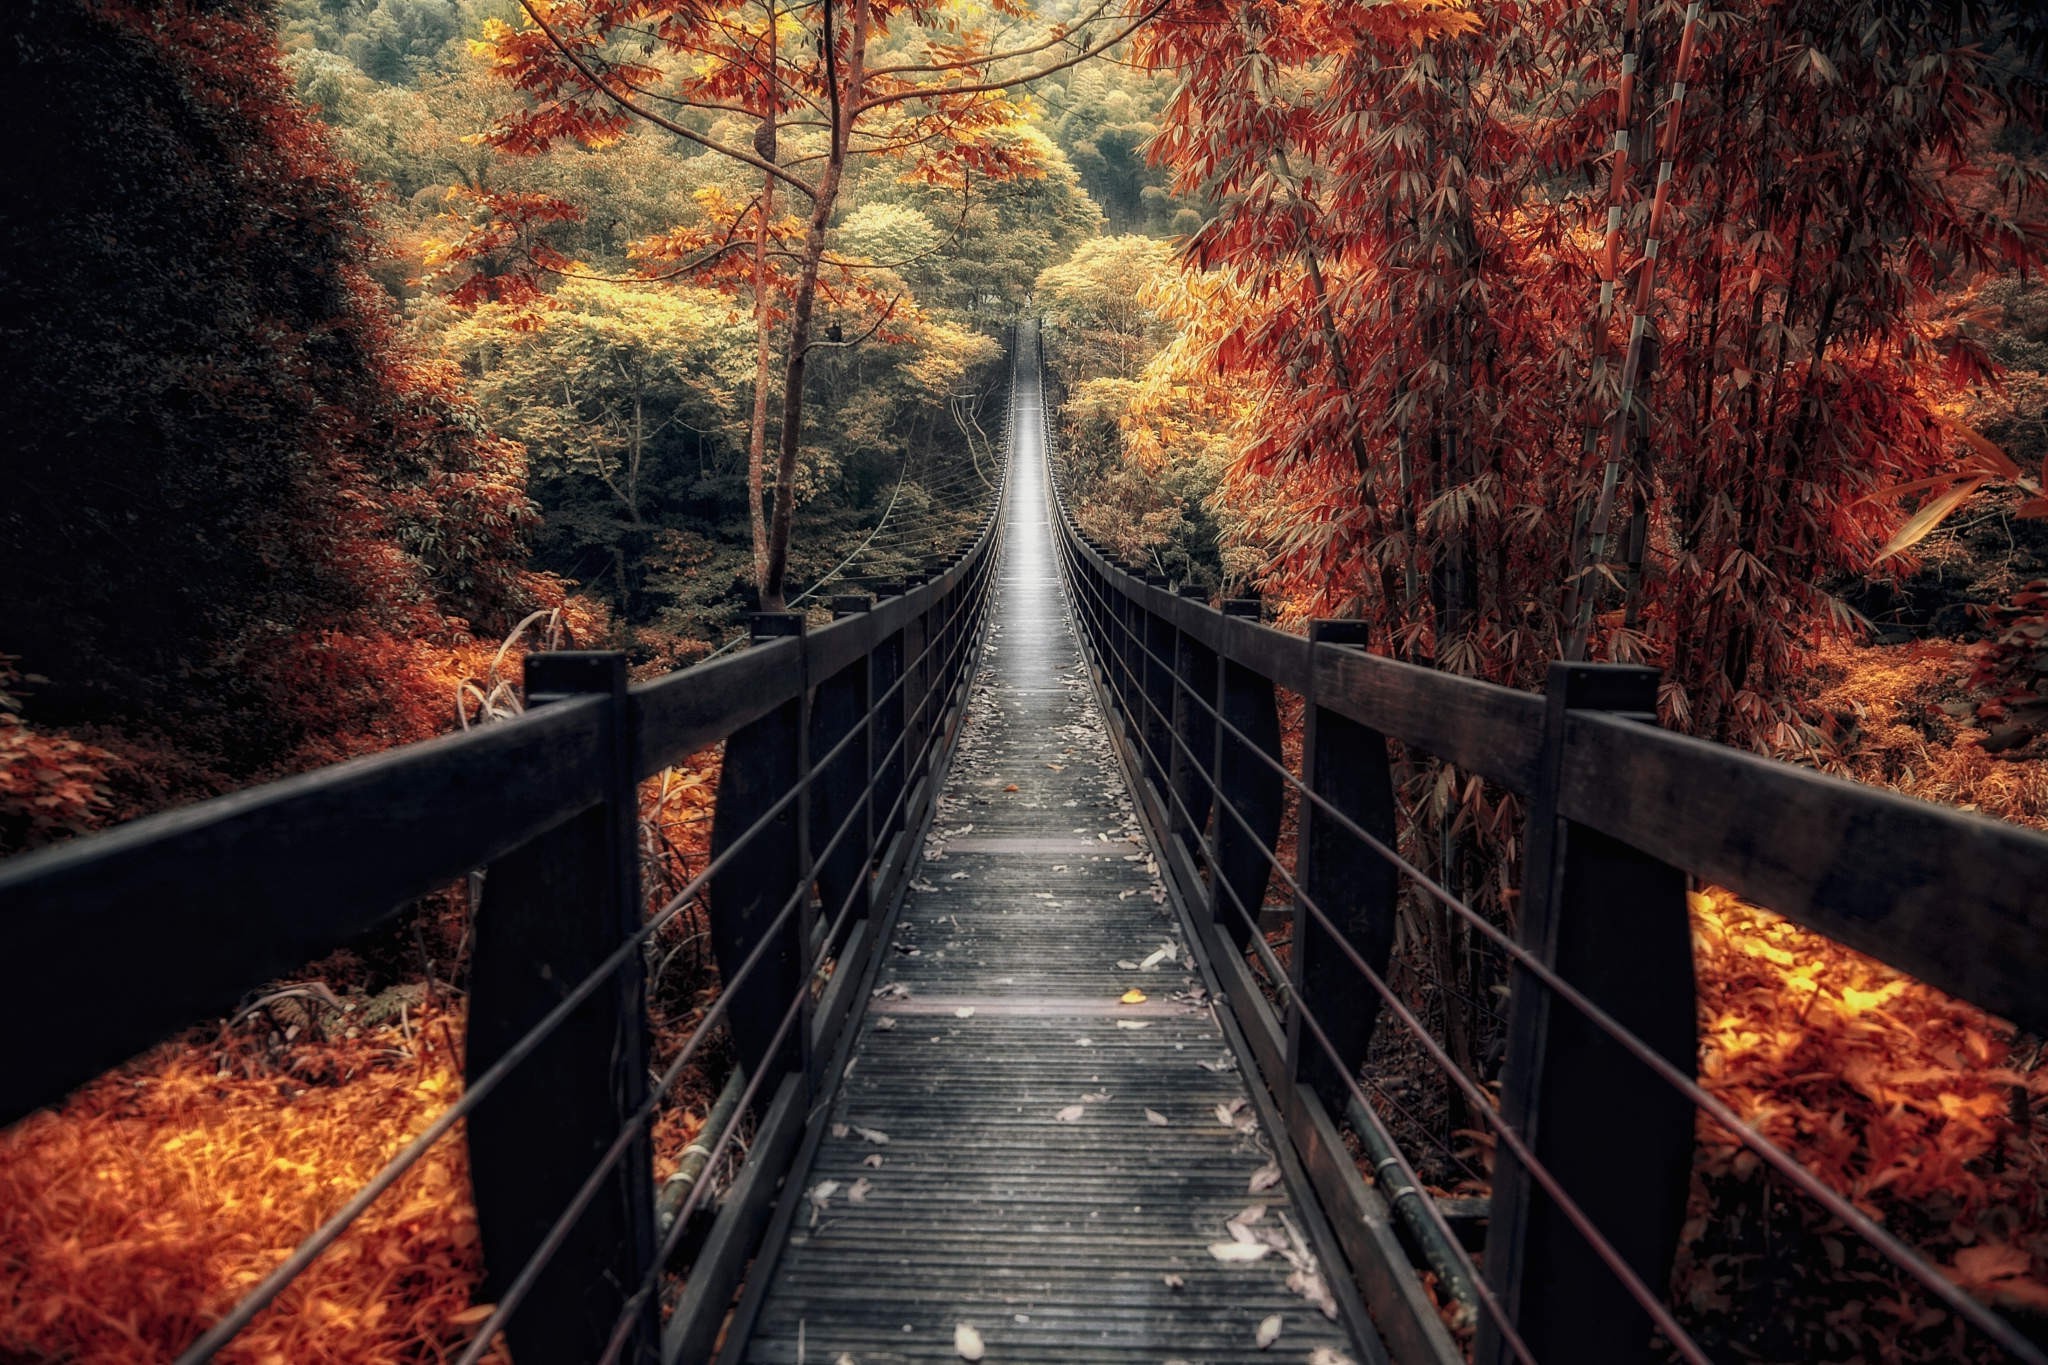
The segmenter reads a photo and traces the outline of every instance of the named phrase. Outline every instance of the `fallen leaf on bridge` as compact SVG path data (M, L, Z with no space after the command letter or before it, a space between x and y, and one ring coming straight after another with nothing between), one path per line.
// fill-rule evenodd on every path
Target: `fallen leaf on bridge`
M1224 1262L1249 1262L1263 1259L1273 1249L1263 1243L1234 1241L1209 1244L1208 1251L1216 1260Z
M1282 1315L1275 1314L1267 1317L1259 1325L1255 1334L1255 1343L1258 1349L1263 1350L1270 1348L1279 1338L1282 1328Z
M1162 1114L1148 1107L1143 1110L1147 1123L1156 1126L1169 1126L1169 1120Z
M1270 1188L1279 1183L1282 1174L1276 1161L1266 1165L1253 1173L1248 1183L1248 1192L1257 1193Z
M1148 998L1142 990L1132 988L1124 993L1120 998L1120 1003L1127 1004L1144 1003Z
M982 1337L976 1329L970 1325L964 1323L956 1325L955 1336L955 1349L960 1358L970 1361L980 1361L985 1353L985 1347Z
M1056 1121L1066 1123L1078 1122L1085 1114L1086 1110L1085 1105L1075 1104L1063 1108L1055 1115Z

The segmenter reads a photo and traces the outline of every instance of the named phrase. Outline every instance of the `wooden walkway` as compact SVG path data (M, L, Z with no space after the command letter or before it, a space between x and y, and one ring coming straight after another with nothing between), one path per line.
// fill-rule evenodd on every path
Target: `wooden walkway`
M988 1361L1374 1361L1385 1357L1361 1323L1343 1268L1325 1277L1329 1241L1272 1126L1245 1083L1185 929L1158 876L1082 660L1053 555L1033 344L1027 338L1012 415L1012 468L996 619L921 872L890 932L890 950L808 1162L792 1173L769 1248L756 1263L725 1354L758 1362L959 1360L981 1342Z

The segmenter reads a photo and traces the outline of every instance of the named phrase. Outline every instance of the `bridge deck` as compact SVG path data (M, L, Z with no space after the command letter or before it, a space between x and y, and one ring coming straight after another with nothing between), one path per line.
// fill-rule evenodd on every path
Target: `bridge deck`
M735 1328L750 1362L954 1360L961 1323L979 1333L990 1361L1378 1359L1381 1353L1302 1294L1316 1227L1285 1179L1265 1185L1277 1138L1263 1127L1142 837L1069 621L1050 536L1035 371L1023 369L1012 413L1012 472L996 619L924 863L900 917L810 1166L791 1175L783 1245L763 1253ZM1256 1259L1218 1260L1209 1247L1243 1240L1267 1247ZM1278 1340L1262 1350L1259 1329L1277 1316Z

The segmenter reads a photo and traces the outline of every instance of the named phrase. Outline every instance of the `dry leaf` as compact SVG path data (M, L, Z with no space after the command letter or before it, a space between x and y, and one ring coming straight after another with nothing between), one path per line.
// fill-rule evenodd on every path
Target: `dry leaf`
M811 1213L810 1226L815 1227L822 1212L828 1207L829 1199L840 1187L838 1180L826 1180L817 1183L807 1191L807 1198L811 1205Z
M1178 1290L1184 1287L1185 1281L1183 1277L1177 1274L1168 1274L1162 1277L1163 1284L1169 1289Z
M1209 1244L1208 1251L1216 1260L1226 1262L1249 1262L1263 1259L1273 1249L1264 1243L1233 1240Z
M967 1019L973 1017L975 1013L974 1007L969 1006L957 1007L953 1012L955 1017L961 1019Z
M836 1139L842 1139L849 1136L850 1130L848 1125L842 1122L836 1122L831 1125L830 1132L832 1137Z
M873 1186L867 1178L863 1177L856 1180L854 1184L848 1188L847 1195L849 1202L855 1204L864 1203Z
M897 1026L897 1019L893 1016L884 1015L878 1017L875 1021L874 1027L879 1031L885 1031L893 1029Z
M1261 1351L1270 1348L1279 1338L1282 1326L1282 1317L1278 1313L1267 1317L1259 1325L1255 1334L1255 1344Z
M1075 1104L1063 1108L1055 1115L1056 1121L1066 1123L1078 1122L1085 1114L1085 1105Z
M1133 1031L1141 1030L1150 1026L1147 1021L1131 1020L1118 1020L1117 1027L1122 1030Z
M985 1347L982 1337L976 1329L970 1325L963 1323L956 1325L954 1343L956 1352L960 1358L969 1361L980 1361L985 1353Z
M1327 1346L1317 1346L1309 1355L1307 1365L1356 1365L1350 1357L1335 1349Z
M1019 786L1013 783L1005 786L1003 790L1007 793L1015 793L1020 790ZM978 1358L978 1354L977 1356L969 1358Z
M1964 1248L1956 1253L1954 1263L1959 1277L1969 1284L1985 1285L1994 1280L2027 1274L2031 1267L2031 1258L2027 1250L2011 1243L1990 1243Z
M1127 1004L1144 1003L1148 998L1144 992L1136 988L1132 988L1124 993L1120 998L1120 1003Z
M1143 1112L1148 1123L1155 1126L1168 1126L1169 1122L1166 1116L1148 1107Z
M878 1169L884 1165L884 1159L879 1153L871 1154L864 1158L862 1164L866 1167Z
M1248 1181L1248 1192L1257 1193L1270 1188L1279 1183L1282 1174L1277 1162L1272 1162L1254 1172Z
M852 1130L866 1141L876 1145L886 1145L890 1140L888 1135L884 1132L855 1125Z

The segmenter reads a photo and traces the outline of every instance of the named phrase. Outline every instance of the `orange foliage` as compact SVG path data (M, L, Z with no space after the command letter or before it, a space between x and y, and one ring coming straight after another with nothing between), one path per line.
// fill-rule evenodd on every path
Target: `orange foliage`
M360 1037L299 1045L280 1066L228 1035L214 1048L176 1040L77 1093L61 1109L35 1114L0 1136L0 1357L92 1363L170 1359L339 1207L460 1092L456 1039L446 1020L418 1017L409 1037L396 1025L362 1030ZM463 1144L455 1135L437 1145L219 1358L225 1362L304 1363L442 1359L465 1341L480 1264Z
M2017 1036L2010 1026L1842 946L1716 889L1692 896L1702 1038L1701 1082L1759 1131L1974 1291L2003 1307L2048 1311L2048 1083L2039 1046ZM1694 1205L1678 1272L1679 1293L1690 1310L1739 1337L1767 1277L1781 1286L1769 1330L1807 1334L1776 1346L1807 1359L1922 1359L1929 1347L1963 1358L1967 1348L1948 1320L1913 1293L1884 1292L1892 1277L1855 1237L1767 1179L1756 1158L1715 1123L1702 1117ZM1838 1290L1845 1268L1868 1292L1845 1304Z

